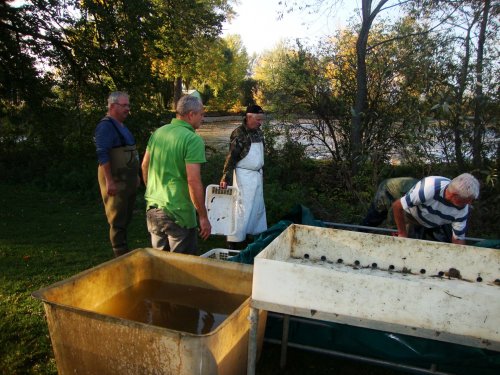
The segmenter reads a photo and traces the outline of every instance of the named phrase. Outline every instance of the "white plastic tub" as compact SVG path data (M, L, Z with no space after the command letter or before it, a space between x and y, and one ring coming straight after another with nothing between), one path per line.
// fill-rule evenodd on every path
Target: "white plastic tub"
M255 258L252 295L252 307L294 315L450 342L500 351L500 251L469 246L457 245L298 225L292 225Z

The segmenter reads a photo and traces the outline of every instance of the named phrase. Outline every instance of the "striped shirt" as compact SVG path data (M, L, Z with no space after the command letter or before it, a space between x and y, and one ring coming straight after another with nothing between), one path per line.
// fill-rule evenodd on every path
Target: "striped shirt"
M461 240L465 239L467 227L467 221L469 214L469 205L462 207L458 207L444 199L447 187L451 182L448 178L436 176L431 176L423 179L416 184L406 195L401 198L401 203L404 210L423 226L429 228L440 226L446 224L452 224L453 233L455 238Z

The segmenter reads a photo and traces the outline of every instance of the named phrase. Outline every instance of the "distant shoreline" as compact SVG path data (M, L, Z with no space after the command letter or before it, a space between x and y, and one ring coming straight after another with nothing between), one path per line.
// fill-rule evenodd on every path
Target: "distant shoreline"
M244 118L243 117L242 115L230 115L228 116L205 116L204 118L204 122L207 123L217 122L232 121L240 121Z

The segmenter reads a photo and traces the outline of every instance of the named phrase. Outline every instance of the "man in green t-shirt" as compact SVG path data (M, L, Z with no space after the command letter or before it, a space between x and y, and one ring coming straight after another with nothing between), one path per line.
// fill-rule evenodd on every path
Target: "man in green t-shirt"
M152 247L169 251L190 254L198 254L197 233L197 222L196 213L198 213L201 237L206 240L211 232L211 228L204 202L204 190L201 178L201 163L206 163L204 140L194 131L201 126L204 116L204 111L202 102L194 96L186 95L180 99L176 107L176 117L171 123L156 130L149 140L142 164L143 179L146 185L147 222L148 230L151 235Z

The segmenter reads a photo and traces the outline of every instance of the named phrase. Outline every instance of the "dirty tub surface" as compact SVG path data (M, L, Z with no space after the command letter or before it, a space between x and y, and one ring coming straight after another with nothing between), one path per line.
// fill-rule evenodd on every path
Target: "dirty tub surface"
M469 246L449 244L299 225L292 225L271 243L255 258L252 297L252 306L261 309L340 323L450 342L493 350L500 351L500 251Z
M252 281L252 266L160 251L152 249L139 249L38 291L32 295L43 301L59 374L170 374L174 375L213 374L243 374L246 369L249 324L248 320ZM155 324L167 320L156 307L149 314L158 316L149 323L123 318L131 314L122 300L123 314L108 313L104 307L114 298L145 283L158 287L167 285L207 292L206 295L225 295L240 298L233 311L228 311L225 319L219 317L219 325L211 330L189 331ZM260 312L263 323L259 325L259 348L262 344L265 322L265 312ZM199 321L206 320L207 316L202 314L205 307L201 305ZM207 304L202 294L196 301ZM130 301L130 310L134 305L134 301ZM185 301L178 303L193 304Z

